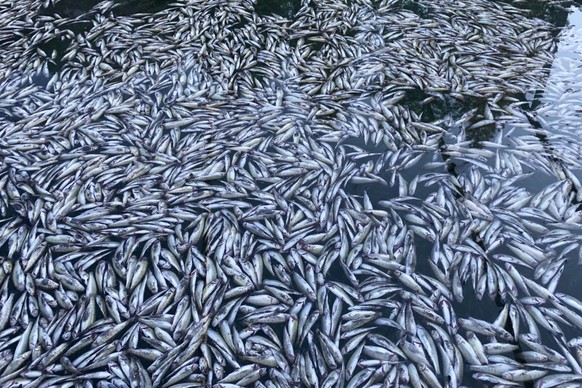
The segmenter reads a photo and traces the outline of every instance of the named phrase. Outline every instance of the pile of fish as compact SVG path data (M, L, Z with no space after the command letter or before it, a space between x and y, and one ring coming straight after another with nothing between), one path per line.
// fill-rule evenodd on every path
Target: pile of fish
M100 1L82 14L71 13L62 0L1 1L0 7L0 386L75 386L358 387L495 385L549 387L582 385L582 307L575 285L559 282L564 269L575 270L582 256L580 145L550 131L524 99L547 84L556 46L556 27L506 3L483 0L402 0L304 1L294 17L259 14L254 1L179 0L158 11L127 14L116 0ZM580 110L567 113L572 127L581 124Z

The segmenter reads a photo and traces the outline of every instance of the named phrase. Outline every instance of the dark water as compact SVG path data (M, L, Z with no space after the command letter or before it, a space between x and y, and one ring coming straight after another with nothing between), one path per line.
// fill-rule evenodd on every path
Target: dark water
M256 7L258 15L266 15L275 14L287 18L292 19L299 10L301 6L301 0L274 1L266 0L257 0Z

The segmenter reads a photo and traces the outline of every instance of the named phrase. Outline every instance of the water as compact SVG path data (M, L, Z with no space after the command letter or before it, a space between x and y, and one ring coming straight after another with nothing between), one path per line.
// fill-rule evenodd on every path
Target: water
M262 1L258 1L256 6L257 8L257 12L262 15L276 14L285 18L292 19L299 10L301 6L301 1L297 0L291 1L274 1L264 0Z
M287 321L249 325L247 321L259 307L244 299L268 294L254 272L259 260L265 261L264 277L289 287L287 296L296 307L305 293L297 277L320 290L313 329L295 351L305 357L324 348L321 332L344 347L347 340L324 326L325 306L349 305L329 281L372 289L377 276L364 271L367 257L380 249L380 233L393 227L396 234L423 218L437 236L448 218L459 222L462 233L470 224L476 229L457 240L452 231L437 238L454 249L488 250L486 259L472 252L462 278L463 301L450 300L457 317L492 321L513 297L495 295L487 283L482 298L474 296L483 278L475 274L505 268L498 255L518 255L508 245L517 241L540 247L550 262L572 243L580 243L578 221L568 225L547 221L527 233L521 219L538 220L510 203L517 195L532 196L565 178L582 180L579 161L581 80L581 9L566 3L514 2L523 23L537 23L538 40L530 41L526 26L522 39L481 33L492 27L488 5L472 13L452 4L440 15L442 4L421 1L320 3L281 1L242 2L193 3L192 8L166 1L73 2L62 0L31 13L14 14L17 33L3 25L0 101L3 160L0 164L3 226L22 218L20 229L4 229L0 249L3 262L27 266L32 247L48 238L38 265L21 276L30 284L34 277L53 277L52 262L67 263L82 287L99 289L95 294L112 298L140 323L120 334L115 345L126 351L154 346L146 325L165 331L178 310L179 297L163 308L155 304L167 299L157 283L181 292L195 314L214 314L239 291L244 296L240 313L232 312L228 323L243 335L247 354L284 339ZM433 279L433 240L420 230L391 248L409 273ZM80 314L67 335L82 338L100 336L114 313L74 286L68 290L76 308L97 312ZM577 283L579 246L564 254L568 261L555 290L582 299ZM548 206L535 205L557 220L576 216L575 212L555 214L565 208L580 210L577 184L562 197L555 193ZM399 292L391 292L375 310L405 326L410 303ZM492 226L467 200L490 206L494 219L502 221L501 244L495 246L473 220ZM28 301L26 309L34 309L34 292L26 293L17 268L2 285L4 303L9 292ZM206 339L204 352L216 374L233 372L237 365L222 361L218 344ZM326 241L300 242L290 250L281 246L304 229L305 237L331 231L338 225L343 231ZM415 333L369 323L372 332L395 341L413 339ZM516 182L487 201L482 190L515 178ZM124 275L124 266L136 272L145 257L147 282ZM384 217L369 210L390 211L387 202L403 197L401 207ZM26 311L9 324L20 334L30 314ZM566 340L580 336L580 328L560 324ZM566 243L543 240L565 229L571 236ZM543 344L557 349L550 330L539 329ZM410 287L385 268L392 286L410 291ZM368 353L353 373L363 372L376 361ZM449 281L462 264L448 266L437 264ZM213 376L197 358L198 373L192 379ZM34 51L17 45L23 36L35 40ZM463 384L479 385L466 365ZM253 221L253 209L261 204L265 220ZM289 312L288 299L276 294L281 311ZM102 271L115 279L106 287L99 284ZM535 270L516 264L522 275L532 279ZM460 28L453 41L445 21ZM334 257L348 243L348 260ZM290 355L284 354L288 368L298 370ZM417 315L414 319L431 331L428 320ZM437 302L441 292L423 285ZM429 81L423 65L434 62ZM356 244L368 227L372 236ZM66 343L69 337L54 335L56 343ZM147 367L152 360L131 357ZM84 353L80 350L67 355L73 360ZM150 271L158 259L161 273ZM383 5L399 15L394 21ZM507 24L505 32L513 35L515 26ZM40 312L41 324L53 322ZM280 225L288 235L275 236ZM253 222L266 229L252 229ZM0 13L11 14L5 5Z

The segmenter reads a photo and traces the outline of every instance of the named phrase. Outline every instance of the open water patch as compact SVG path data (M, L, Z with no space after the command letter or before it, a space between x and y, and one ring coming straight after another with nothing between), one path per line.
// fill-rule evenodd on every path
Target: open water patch
M264 0L257 0L256 9L258 15L270 15L275 14L288 19L292 19L295 15L300 9L302 4L302 0L278 0L274 1Z

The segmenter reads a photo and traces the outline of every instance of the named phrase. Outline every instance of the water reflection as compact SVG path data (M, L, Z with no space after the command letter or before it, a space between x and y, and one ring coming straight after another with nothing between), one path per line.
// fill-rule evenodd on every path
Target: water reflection
M580 129L580 110L578 106L582 98L582 8L573 8L568 19L568 27L562 31L558 38L559 40L558 47L545 91L540 101L542 105L537 110L544 120L544 125L547 129L567 131L574 129Z
M545 152L546 157L571 172L580 179L582 149L579 144L582 133L582 112L579 107L582 96L582 8L572 7L568 19L568 26L564 28L557 38L557 48L547 81L545 85L520 106L524 115L506 128L511 135L523 139L525 143L530 145L541 144Z

